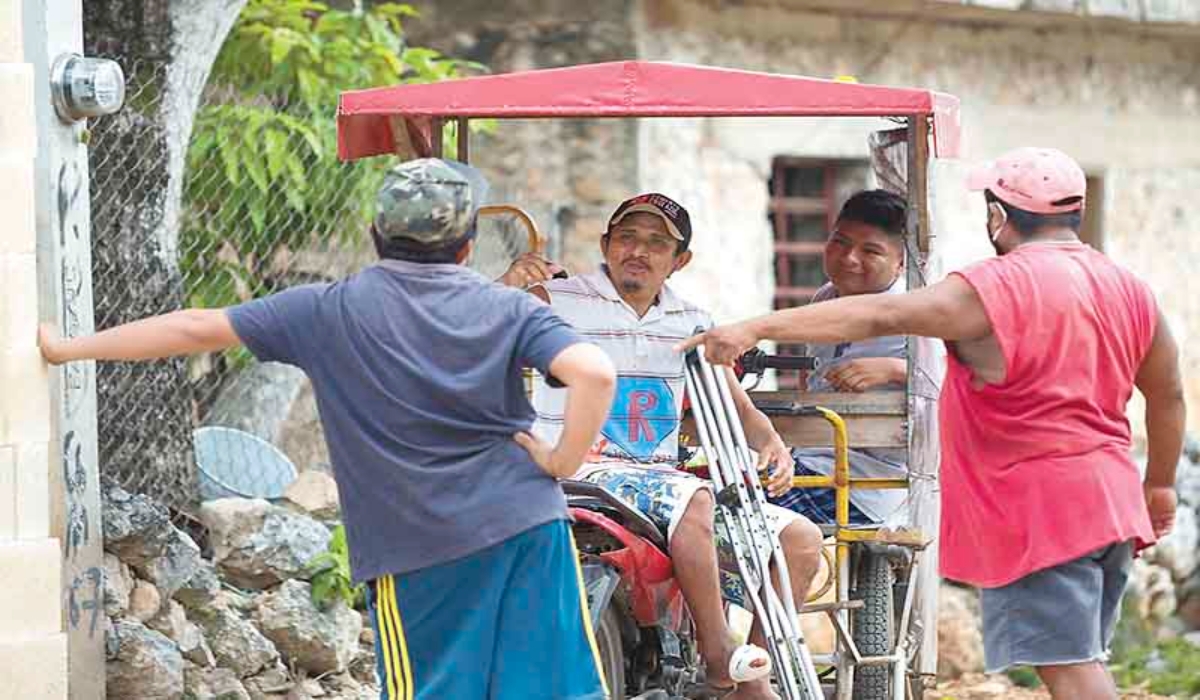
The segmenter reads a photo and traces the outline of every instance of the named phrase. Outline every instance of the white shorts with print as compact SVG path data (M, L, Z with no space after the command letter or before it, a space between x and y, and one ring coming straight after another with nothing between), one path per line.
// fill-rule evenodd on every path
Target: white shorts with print
M668 544L672 539L676 528L696 492L702 489L713 490L711 482L677 470L651 468L640 466L611 466L607 465L588 468L579 478L601 486L612 493L625 503L645 515L666 534ZM728 530L723 521L721 510L717 509L714 534L723 598L748 610L749 603ZM790 510L771 504L765 504L765 511L773 537L777 540L784 529L792 523L801 520L802 516Z

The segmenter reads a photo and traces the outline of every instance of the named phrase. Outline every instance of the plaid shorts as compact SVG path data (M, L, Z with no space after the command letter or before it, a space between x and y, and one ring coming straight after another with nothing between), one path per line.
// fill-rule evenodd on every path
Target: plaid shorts
M794 488L781 496L768 498L771 503L800 514L818 525L831 525L836 523L836 493L835 489ZM849 523L853 525L866 525L875 523L851 501ZM797 463L795 470L797 476L821 476L821 473Z
M591 470L581 477L587 481L602 486L628 505L645 515L666 534L669 543L676 527L695 493L702 489L713 490L710 482L680 471L632 466L606 466ZM746 609L751 609L728 530L723 521L721 510L717 509L714 534L723 599ZM767 504L766 513L773 536L777 539L786 526L801 519L799 515L784 508Z

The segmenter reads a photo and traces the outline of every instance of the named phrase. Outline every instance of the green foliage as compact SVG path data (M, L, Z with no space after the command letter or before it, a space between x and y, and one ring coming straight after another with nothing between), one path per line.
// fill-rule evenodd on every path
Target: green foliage
M365 591L362 584L356 585L352 583L349 553L344 526L340 525L333 530L328 550L316 556L307 565L309 569L315 571L312 580L312 601L321 608L325 608L334 601L340 599L352 608L363 609L365 605Z
M1112 644L1112 659L1109 665L1118 686L1124 690L1140 689L1155 694L1190 698L1200 696L1200 647L1181 638L1163 641L1158 639L1152 626L1137 613L1131 597L1126 596Z
M430 49L405 46L402 21L418 14L410 5L378 4L365 11L342 11L311 0L249 0L215 61L187 154L181 257L190 305L214 308L239 302L300 280L287 279L289 254L322 243L342 245L362 238L388 158L345 164L336 157L336 116L338 95L344 90L402 83L424 83L456 77L477 65L447 58Z
M1119 659L1114 659L1111 669L1119 687L1124 689L1141 688L1155 694L1188 697L1200 697L1200 647L1182 638L1176 638L1154 645L1145 645L1130 649Z
M1016 667L1009 670L1006 675L1016 686L1026 688L1036 688L1041 685L1041 681L1034 669L1029 667Z

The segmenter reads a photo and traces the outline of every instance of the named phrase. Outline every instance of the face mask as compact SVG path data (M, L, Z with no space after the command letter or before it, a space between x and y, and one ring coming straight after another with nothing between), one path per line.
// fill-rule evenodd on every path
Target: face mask
M1000 219L1000 224L993 230L987 228L987 224L985 222L985 229L988 233L989 239L997 255L1004 254L997 242L997 241L1007 222L1007 214L1003 207L994 202L988 205L989 212L998 212Z

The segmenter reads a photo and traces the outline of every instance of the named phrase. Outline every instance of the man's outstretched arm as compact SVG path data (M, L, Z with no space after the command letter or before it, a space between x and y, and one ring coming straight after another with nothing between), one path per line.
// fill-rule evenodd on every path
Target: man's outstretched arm
M914 335L953 340L974 340L990 335L991 329L983 304L971 286L962 278L955 275L929 287L899 295L858 295L780 311L764 316L715 328L681 343L676 349L682 352L703 343L707 359L718 364L730 364L744 352L764 339L781 342L832 344L881 336Z
M39 346L47 362L55 365L77 360L145 360L221 350L241 343L225 311L221 309L187 309L143 319L102 331L93 335L67 339L62 339L53 324L43 324L39 329Z

